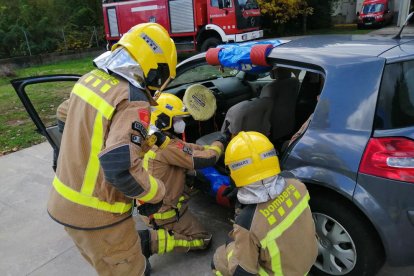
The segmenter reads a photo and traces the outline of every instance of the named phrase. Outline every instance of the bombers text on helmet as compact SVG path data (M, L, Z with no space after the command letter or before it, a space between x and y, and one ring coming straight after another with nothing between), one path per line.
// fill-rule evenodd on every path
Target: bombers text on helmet
M276 175L280 173L280 168L276 150L273 145L266 136L258 132L244 132L242 131L231 140L226 149L225 156L225 164L229 167L231 176L237 187L242 187Z
M114 44L111 50L113 51L121 46L125 48L136 62L142 67L146 83L146 86L155 90L159 88L170 78L175 78L176 74L177 56L175 44L169 36L168 32L160 25L156 23L143 23L135 26L122 36L118 43Z
M186 116L191 115L186 109L181 99L176 96L172 94L167 93L163 93L157 100L158 105L154 107L151 116L151 124L156 126L159 130L167 130L171 128L172 124L172 119L175 117Z

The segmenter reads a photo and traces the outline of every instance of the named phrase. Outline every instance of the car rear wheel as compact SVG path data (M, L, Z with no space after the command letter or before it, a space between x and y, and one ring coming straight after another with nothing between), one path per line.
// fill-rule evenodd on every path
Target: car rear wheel
M384 261L383 249L373 227L367 222L365 217L352 205L339 197L321 194L311 195L311 208L315 224L316 232L318 236L318 247L319 251L317 259L311 271L313 275L374 275L382 265Z

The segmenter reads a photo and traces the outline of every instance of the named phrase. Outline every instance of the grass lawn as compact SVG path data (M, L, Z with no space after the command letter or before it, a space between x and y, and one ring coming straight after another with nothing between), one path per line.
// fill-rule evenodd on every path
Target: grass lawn
M16 70L17 77L11 78L0 78L0 155L21 149L45 141L44 137L34 131L36 128L23 106L16 93L10 83L10 79L51 74L61 74L65 73L72 74L83 74L91 70L93 66L91 62L91 58L84 58L84 59L65 61L54 64L33 67ZM68 98L73 83L69 82L59 82L61 83L36 85L30 87L26 90L34 106L38 112L42 120L48 125L56 122L56 108L64 99Z
M323 29L310 30L306 33L307 35L326 34L352 34L350 35L356 34L354 35L363 34L367 34L375 29L363 29L361 30L357 29L357 25L355 24L342 24L340 25L336 25L331 28Z

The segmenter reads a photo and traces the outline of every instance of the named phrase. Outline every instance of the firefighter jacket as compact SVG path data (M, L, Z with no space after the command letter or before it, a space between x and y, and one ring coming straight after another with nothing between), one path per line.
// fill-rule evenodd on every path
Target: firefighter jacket
M277 176L274 180L273 190L266 190L274 193L270 200L253 204L244 205L240 213L236 218L233 228L229 235L229 240L226 245L218 248L213 259L213 268L218 275L305 275L309 271L316 259L318 250L314 223L310 209L308 205L309 195L304 184L295 179ZM249 195L255 195L250 190Z
M166 190L162 205L156 214L145 214L152 216L157 224L160 225L176 221L178 215L185 212L186 207L183 203L184 199L183 194L185 182L185 173L189 170L199 169L215 165L223 150L223 146L221 142L216 141L209 146L202 146L190 143L186 143L179 139L171 139L168 145L163 150L155 146L145 154L144 161L144 168L148 169L148 173L163 181Z
M72 90L69 101L64 131L61 144L57 170L53 182L53 186L48 203L48 211L52 218L63 225L80 229L94 229L101 228L115 224L124 220L132 214L133 197L145 202L159 202L164 196L165 191L164 184L150 175L142 166L142 146L147 135L147 130L150 119L150 108L146 94L120 77L112 76L100 70L96 69L81 77Z
M65 121L66 121L68 108L69 104L69 99L67 99L58 106L56 116L57 114L57 123L58 129L60 133L63 133Z

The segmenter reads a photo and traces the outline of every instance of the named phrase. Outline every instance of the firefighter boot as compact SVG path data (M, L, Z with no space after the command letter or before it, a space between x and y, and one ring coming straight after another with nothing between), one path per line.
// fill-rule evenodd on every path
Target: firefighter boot
M150 231L148 230L138 230L138 232L141 242L141 247L143 255L145 256L147 260L152 255L151 248L151 238Z

